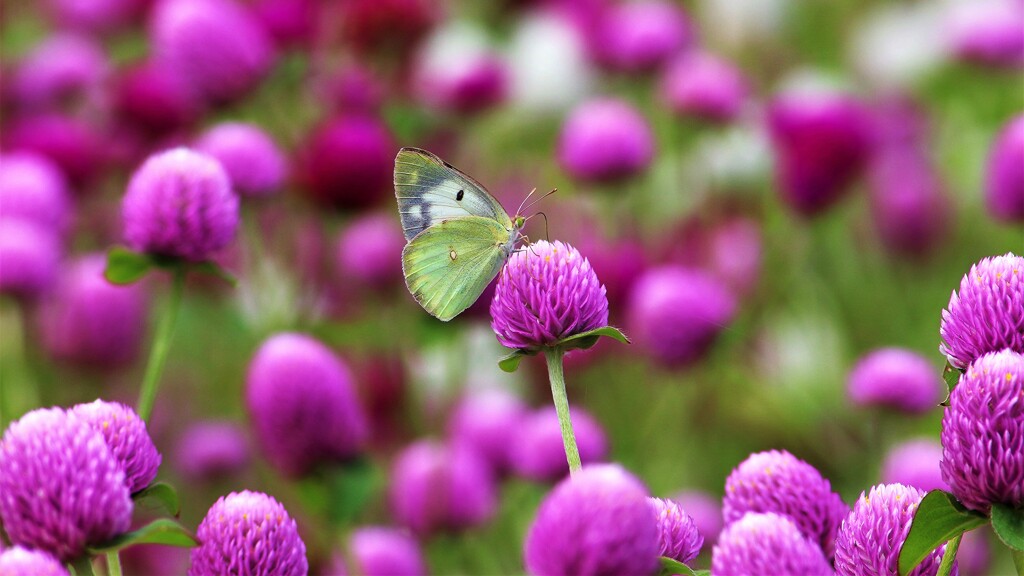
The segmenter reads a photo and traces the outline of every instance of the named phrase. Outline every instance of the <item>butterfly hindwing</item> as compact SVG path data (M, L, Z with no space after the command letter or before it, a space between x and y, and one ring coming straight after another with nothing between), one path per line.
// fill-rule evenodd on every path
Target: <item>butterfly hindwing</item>
M411 240L423 231L442 220L470 216L477 216L494 220L506 228L511 228L511 220L498 201L489 194L481 184L429 152L415 148L402 148L395 160L394 183L405 239Z
M409 291L428 312L443 321L450 320L474 303L498 272L508 257L510 231L494 219L476 216L467 216L439 222L420 233L405 246L402 261L404 274Z

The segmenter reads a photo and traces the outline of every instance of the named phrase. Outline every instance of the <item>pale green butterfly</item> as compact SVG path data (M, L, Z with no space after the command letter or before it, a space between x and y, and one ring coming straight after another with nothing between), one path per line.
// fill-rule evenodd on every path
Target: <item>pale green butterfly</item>
M475 302L515 249L525 220L521 215L510 218L499 202L478 182L431 153L421 149L405 147L400 150L395 160L394 183L402 225L407 242L402 255L403 271L408 289L425 310L442 321L449 321Z

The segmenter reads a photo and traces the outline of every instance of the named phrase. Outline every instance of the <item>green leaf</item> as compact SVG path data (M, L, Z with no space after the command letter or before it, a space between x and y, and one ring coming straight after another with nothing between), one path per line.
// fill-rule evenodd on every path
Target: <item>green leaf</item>
M191 264L189 267L197 272L214 276L224 281L234 287L238 284L235 276L215 262L208 260Z
M663 556L659 558L661 565L661 574L666 575L673 575L696 576L696 572L684 564L668 557Z
M585 349L592 347L598 340L602 336L610 337L623 343L630 344L630 340L619 330L611 326L606 326L571 336L560 341L557 345L562 347L564 350Z
M1001 541L1010 548L1019 552L1024 552L1024 509L1015 509L1002 504L993 504L991 511L991 521L993 529Z
M141 504L155 508L162 508L171 515L177 517L180 512L180 505L177 493L171 485L161 482L157 482L152 484L140 491L132 495L132 499L137 504Z
M126 285L134 283L141 279L154 266L154 262L149 255L132 251L122 246L114 246L107 252L107 261L104 276L110 283L118 285Z
M522 359L527 356L531 356L537 353L523 350L515 350L515 351L499 359L498 364L501 370L505 372L512 373L516 371Z
M101 554L113 551L118 551L133 545L142 544L157 544L181 547L193 547L199 544L196 537L187 529L176 521L162 517L136 530L121 535L101 545L89 548L88 551L93 554Z
M927 493L918 506L908 536L901 549L899 557L899 574L904 575L911 571L933 551L955 536L974 529L986 523L988 519L983 515L966 509L952 495L940 490L934 490Z
M947 361L942 373L943 379L947 387L947 396L940 405L945 406L949 406L949 395L957 385L962 374L960 370L955 368Z

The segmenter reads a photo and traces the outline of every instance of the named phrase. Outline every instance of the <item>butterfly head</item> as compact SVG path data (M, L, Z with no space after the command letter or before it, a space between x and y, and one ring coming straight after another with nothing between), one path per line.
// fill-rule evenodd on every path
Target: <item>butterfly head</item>
M524 216L517 214L513 219L513 225L515 229L520 230L525 226L526 219Z

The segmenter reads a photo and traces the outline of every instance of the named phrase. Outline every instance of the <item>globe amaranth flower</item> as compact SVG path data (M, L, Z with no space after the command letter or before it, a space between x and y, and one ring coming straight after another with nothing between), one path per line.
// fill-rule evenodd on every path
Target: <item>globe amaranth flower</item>
M250 460L250 451L244 430L238 424L227 421L206 421L192 424L183 432L176 445L174 462L178 471L185 477L194 481L206 481L238 473L245 469Z
M528 417L528 409L523 401L509 392L499 389L491 389L467 394L457 405L448 422L448 434L453 442L466 444L472 448L491 465L492 469L499 473L508 470L512 464L512 447L517 438L521 437L524 418Z
M1024 7L1014 0L986 0L965 4L952 4L946 15L944 35L949 47L958 59L967 62L1019 70L1024 64L1024 38L1019 25L1024 17Z
M897 573L899 552L909 532L915 511L926 491L900 484L881 484L873 487L866 495L862 493L850 513L843 522L836 538L835 566L838 576L883 576ZM909 574L913 576L934 575L937 571L945 546L932 553Z
M368 526L355 529L349 538L349 549L356 574L381 575L423 576L428 573L419 544L410 534L400 529L381 526Z
M4 550L0 547L0 574L7 576L69 576L68 570L55 558L42 550L33 550L18 546Z
M600 63L612 70L624 72L643 72L658 68L670 57L694 41L695 33L693 24L680 6L664 0L643 0L635 2L613 4L603 9L603 14L599 15L591 40L593 49Z
M753 454L735 468L726 481L723 502L723 517L727 525L741 518L749 512L772 512L789 517L806 537L818 544L828 557L832 556L835 532L850 509L831 488L830 482L822 476L814 467L785 451L772 450Z
M647 491L638 479L620 466L612 464L586 465L573 476L562 480L543 500L527 533L524 550L526 568L531 574L547 576L567 575L582 576L605 574L653 574L658 567L659 532L656 518L647 499Z
M233 492L217 500L210 508L196 532L200 545L191 551L191 564L188 571L189 576L247 576L251 575L304 576L308 573L306 549L295 522L284 507L270 495L246 490L241 492Z
M704 539L697 529L695 521L683 508L679 503L673 500L656 498L648 498L648 500L656 515L659 531L659 555L671 558L683 563L688 563L699 555Z
M86 2L78 0L46 0L43 4L51 20L55 21L59 29L68 29L96 34L103 34L111 32L128 24L141 15L148 3L143 0L93 0Z
M498 104L505 97L508 80L507 66L490 46L485 30L464 22L455 22L442 27L433 33L418 52L412 81L414 93L419 100L433 108L461 113L474 113Z
M9 89L20 105L30 109L58 108L63 105L88 104L90 99L95 99L111 67L109 60L101 45L93 39L75 33L58 33L46 38L33 47L19 63L12 76Z
M780 576L833 576L832 569L817 543L803 535L790 517L774 513L760 513L750 512L725 527L712 551L711 572L717 576L742 576L756 574L772 574Z
M247 197L264 197L279 191L284 181L286 170L286 162L283 154L270 135L255 125L235 122L228 122L214 126L202 135L196 143L196 149L217 159L228 175L232 185L238 194Z
M985 185L985 197L987 210L991 216L1002 221L1019 223L1024 222L1024 113L1010 120L999 132L989 152Z
M942 444L930 439L922 438L901 443L891 448L885 457L882 465L881 476L882 483L891 484L897 483L918 488L927 492L934 489L948 490L948 486L942 478L939 464L942 458Z
M317 27L321 6L314 0L258 0L252 7L254 14L259 20L263 27L279 48L295 47L308 49L317 39Z
M730 323L736 312L736 301L725 286L704 272L671 265L647 270L633 288L628 308L628 326L638 345L660 365L670 368L687 366L701 359L712 346L720 332Z
M936 249L946 237L951 213L950 201L943 191L941 176L938 172L937 167L920 145L887 148L876 154L869 167L869 201L874 225L884 246L895 253L910 256L923 256Z
M201 98L171 64L158 59L151 59L131 66L119 72L113 86L113 107L118 119L123 123L148 136L160 136L192 125L199 119L203 108Z
M75 559L85 552L86 546L100 544L129 530L133 505L123 469L100 433L83 420L58 408L33 410L9 426L0 443L0 521L13 544L44 550L65 562Z
M683 509L693 520L698 532L702 537L705 545L716 543L723 526L722 512L720 500L706 492L698 490L684 490L671 496L671 500L678 502Z
M941 439L943 454L941 465L942 477L949 484L950 490L966 507L987 513L991 504L1001 503L1015 508L1024 505L1024 383L1024 354L1009 350L983 355L972 363L950 395L949 404L943 416Z
M401 254L406 242L399 222L390 214L379 213L360 216L355 219L340 234L337 246L337 261L342 282L348 283L353 280L371 289L380 289L399 284L402 277L401 268L394 266L394 262L401 261Z
M537 410L521 419L518 426L513 429L509 455L512 471L518 476L537 481L553 481L563 478L569 471L556 408L549 406ZM604 461L608 455L608 443L606 435L599 422L581 407L571 406L569 412L581 461L585 464Z
M940 334L944 342L940 346L940 350L954 367L962 370L983 354L1008 348L1019 353L1024 353L1024 257L1008 253L1002 256L985 258L973 265L969 273L961 280L959 293L952 292L948 306L942 312Z
M234 237L239 221L239 200L231 188L229 177L217 160L205 154L181 147L155 154L146 160L131 178L122 205L125 241L135 250L193 261L203 260L230 243Z
M54 288L42 301L37 311L42 347L52 358L82 366L105 368L128 365L137 358L145 331L147 300L145 289L140 285L117 286L108 282L103 275L105 260L102 254L91 254L67 265L62 269Z
M323 344L309 336L295 333L282 333L269 338L262 344L249 365L246 387L246 403L257 440L271 464L288 475L301 476L323 462L343 460L359 455L369 435L365 413L357 398L352 375L347 365Z
M561 129L558 145L558 162L575 179L586 182L605 182L621 180L639 173L646 169L654 157L655 142L647 121L631 104L621 100L610 98L599 98L584 102L571 111Z
M104 137L96 125L85 119L54 112L15 116L5 127L2 136L5 149L32 152L47 158L57 165L74 189L80 193L88 189L87 187L102 170L107 162L108 147Z
M922 413L935 408L940 400L944 387L938 367L933 366L929 360L912 351L899 348L883 348L871 352L861 358L848 375L847 391L850 398L856 405L889 407L911 414Z
M392 513L398 523L419 534L428 534L441 530L461 530L481 524L493 517L497 509L497 488L495 478L487 463L468 446L453 444L446 445L430 440L422 440L407 446L397 457L392 468L389 497Z
M92 428L102 434L108 446L125 473L125 481L131 493L138 492L150 484L156 477L162 458L149 435L145 423L131 408L120 403L97 400L91 403L75 405L69 412L89 423Z
M695 51L682 54L669 64L663 74L660 83L660 98L674 114L718 122L725 122L735 119L739 114L749 95L749 89L746 79L738 68L726 60L707 52Z
M598 279L588 261L573 246L559 242L538 241L511 256L500 274L490 309L492 320L491 325L500 343L509 348L534 350L553 345L570 336L606 326L608 322L608 303L605 289Z
M34 223L20 218L0 218L0 293L26 298L37 298L51 288L57 278L62 250L55 232L45 229Z
M64 231L71 219L69 190L65 179L59 168L45 157L27 152L3 153L0 157L0 204L4 208L0 218L5 220L15 218L31 221L42 227L59 233Z

